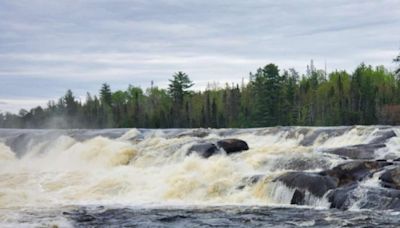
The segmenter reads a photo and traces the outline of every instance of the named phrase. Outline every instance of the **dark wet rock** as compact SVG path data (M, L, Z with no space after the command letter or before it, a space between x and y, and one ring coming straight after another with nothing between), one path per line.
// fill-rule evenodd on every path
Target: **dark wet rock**
M375 138L368 143L370 144L382 144L386 142L389 139L397 136L395 132L392 130L383 130L385 131L380 131L376 134L378 134L378 137Z
M385 144L358 144L360 145L356 145L345 147L335 148L326 150L323 152L327 153L339 155L339 156L348 158L353 159L359 159L363 160L374 159L375 157L375 151L381 148L385 148Z
M321 132L322 131L312 131L311 133L307 133L304 137L302 141L301 140L300 145L305 146L311 146L318 137L320 136Z
M10 130L9 134L4 136L4 140L6 145L14 152L17 157L22 157L27 153L29 149L40 143L44 147L45 145L50 143L58 137L62 135L62 131L48 130L28 130L22 129L24 130Z
M309 131L303 131L304 133L307 132L304 137L302 141L301 140L300 145L305 146L309 146L313 145L316 139L322 135L324 135L326 139L333 137L339 136L344 134L344 133L350 129L349 127L342 127L340 128L333 128L313 129L309 129ZM298 132L301 133L301 131Z
M17 156L17 157L21 157L27 150L28 146L28 144L30 141L31 140L28 134L25 133L21 133L23 134L20 134L15 137L8 137L5 143Z
M361 181L368 177L372 176L372 174L383 169L386 166L391 165L394 163L383 161L352 161L337 166L332 169L323 171L318 173L296 172L289 172L282 175L275 179L274 181L280 181L288 187L295 190L291 200L291 204L304 205L306 192L307 191L315 196L320 197L324 196L329 190L334 190L336 195L332 199L331 203L334 201L338 208L342 208L343 201L347 200L347 193L354 188Z
M292 204L299 205L304 205L305 203L305 191L303 190L296 189L293 195L290 203Z
M383 129L383 130L378 131L375 135L377 136L367 144L361 144L349 146L330 149L324 151L324 152L338 155L342 157L353 159L369 160L375 158L375 152L379 149L386 147L385 142L391 138L396 136L396 133L392 130Z
M354 185L350 185L330 191L327 195L329 202L331 202L331 208L335 208L343 210L347 210L355 204L361 209L377 209L381 210L385 209L389 209L400 210L400 191L391 189L375 188L359 186L356 184L352 184Z
M190 147L187 154L188 155L195 153L204 158L207 158L215 154L220 153L220 151L217 146L213 143L200 143L202 144L197 144Z
M200 156L204 158L207 158L215 154L221 153L222 152L221 147L228 155L230 154L240 152L244 150L248 150L249 149L247 144L245 141L237 139L223 139L225 140L221 140L216 143L209 143L207 142L196 144L190 147L187 153L187 155L194 153L196 153Z
M341 210L348 209L351 205L351 201L350 203L349 198L353 192L356 187L357 189L358 185L356 184L351 184L353 185L348 185L345 187L335 189L329 192L327 196L328 200L331 204L330 207L332 208L343 209Z
M248 145L245 141L238 139L224 139L217 142L218 147L223 148L226 153L228 154L235 153L247 150L249 149Z
M322 197L328 190L333 189L337 187L337 183L334 179L329 176L324 176L317 173L297 172L288 172L276 178L274 181L279 181L286 185L286 186L290 188L295 189L303 193L305 190L318 197Z
M381 182L382 186L389 188L399 189L400 191L400 167L394 167L396 168L389 169L383 172L383 173L380 177Z
M351 184L358 181L361 181L365 178L380 170L384 167L393 164L385 161L351 161L337 166L332 169L323 171L318 174L325 176L329 176L334 179L339 187L342 186Z
M157 219L161 222L169 223L171 222L175 222L179 220L188 218L187 216L179 215L176 215L172 216L168 216Z

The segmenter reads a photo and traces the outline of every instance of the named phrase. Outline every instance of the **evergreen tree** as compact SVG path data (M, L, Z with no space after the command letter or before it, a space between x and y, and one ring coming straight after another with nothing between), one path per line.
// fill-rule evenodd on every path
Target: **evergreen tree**
M190 94L190 93L189 89L194 85L190 79L188 75L182 72L178 72L173 75L173 79L170 82L168 91L173 100L174 104L173 108L171 109L173 118L173 126L176 127L182 127L184 126L185 118L178 118L184 116L184 109L183 105L184 99L186 95Z
M103 83L101 88L100 91L100 99L103 105L104 104L110 106L111 106L112 102L112 93L110 87L107 83Z
M100 99L101 103L100 116L100 125L102 128L111 127L113 126L113 121L112 102L112 93L110 87L107 83L103 83L101 88L100 91Z
M255 77L255 86L257 98L258 102L256 108L257 112L257 126L271 126L279 124L279 117L278 117L280 109L281 87L282 82L281 78L279 74L279 70L277 66L273 64L267 64L263 69L259 69Z
M190 79L188 75L180 71L173 75L173 79L168 81L170 81L169 87L169 91L168 89L170 95L173 99L176 104L182 105L184 97L184 96L189 94L190 93L189 89L194 85Z
M184 72L177 72L170 81L168 89L160 89L154 86L144 91L140 87L130 86L125 90L112 92L108 84L103 84L99 92L99 96L87 94L86 101L82 103L78 101L71 90L67 91L65 95L56 101L49 101L46 108L38 107L27 110L21 110L18 114L0 113L0 127L33 128L96 128L119 127L163 128L180 127L258 127L282 125L342 125L365 124L400 124L400 79L395 76L395 72L391 72L381 66L374 67L361 64L351 75L345 71L336 71L326 75L325 71L318 70L312 63L309 67L308 73L300 78L299 74L292 68L280 74L277 65L269 64L254 73L250 73L249 83L242 82L241 86L227 83L224 88L215 83L207 87L205 91L193 92L189 89L194 85Z
M394 60L395 64L396 62L398 66L397 67L395 70L395 74L397 78L397 80L399 80L400 82L400 53Z
M78 105L76 101L75 102L75 97L72 92L71 90L68 90L65 95L63 99L64 99L64 103L66 108L66 112L67 116L69 116L74 117L78 110L77 111Z

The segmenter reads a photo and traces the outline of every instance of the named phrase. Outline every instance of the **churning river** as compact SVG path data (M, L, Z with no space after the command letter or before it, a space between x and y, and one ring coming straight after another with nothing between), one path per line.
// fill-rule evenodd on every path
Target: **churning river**
M253 226L306 227L336 227L341 226L396 227L400 222L400 128L385 126L348 126L342 127L283 127L248 129L169 129L161 130L139 129L73 130L26 130L0 129L0 227L94 227L133 226L156 227L172 226L177 227L249 227Z

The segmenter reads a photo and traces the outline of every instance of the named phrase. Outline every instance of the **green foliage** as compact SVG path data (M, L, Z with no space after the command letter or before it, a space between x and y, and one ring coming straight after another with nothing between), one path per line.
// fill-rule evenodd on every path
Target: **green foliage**
M398 80L400 80L400 53L394 60L395 63L397 63L397 67L395 71L395 75L396 75Z
M282 93L282 88L283 78L279 74L279 70L277 66L273 64L267 64L263 69L259 69L255 75L254 86L256 98L256 111L254 121L254 125L259 127L264 126L273 126L279 124L279 115L276 114L280 112L281 107Z
M175 73L172 80L170 80L169 89L168 91L169 93L176 103L181 104L182 104L185 95L189 94L189 89L194 85L190 79L189 79L188 75L180 71L176 73Z
M100 99L103 105L106 105L111 106L112 102L112 95L110 87L107 83L103 83L101 88L100 91Z
M188 75L182 72L178 72L173 75L173 79L170 82L168 92L173 100L173 106L171 110L171 116L173 120L172 124L174 128L175 127L185 127L190 126L191 120L190 113L191 107L188 100L185 101L185 97L187 97L191 92L188 90L194 85Z
M77 100L72 91L68 90L64 96L57 101L49 101L47 108L38 107L30 110L21 110L18 115L7 113L0 113L0 127L7 128L85 128L132 127L145 128L210 127L214 128L231 127L259 127L283 125L316 125L393 124L400 124L400 78L395 76L395 72L390 72L381 66L375 67L360 64L352 74L345 71L336 71L327 75L324 71L316 69L311 62L306 74L301 76L293 69L280 71L277 65L269 64L250 74L249 82L240 85L226 84L223 88L216 85L209 86L205 91L190 91L193 85L188 75L182 72L174 74L167 89L162 89L154 86L145 90L131 85L125 90L119 90L112 92L109 84L103 84L99 92L99 98L88 93L84 104Z

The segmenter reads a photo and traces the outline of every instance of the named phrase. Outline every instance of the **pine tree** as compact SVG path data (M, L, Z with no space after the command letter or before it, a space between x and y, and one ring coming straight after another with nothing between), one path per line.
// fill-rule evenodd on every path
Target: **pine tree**
M397 64L398 65L396 71L395 69L395 74L397 78L397 80L399 80L400 82L400 53L394 60L395 64L396 62Z
M194 85L190 79L188 75L180 71L173 75L173 79L168 81L170 81L168 92L173 99L175 103L182 105L184 97L184 96L189 94L190 93L189 89Z
M185 126L183 125L185 121L184 114L185 116L185 110L183 106L183 104L185 96L189 95L190 93L189 89L194 85L190 79L188 75L182 72L178 72L173 75L173 78L170 82L168 91L173 100L174 104L173 111L172 109L173 119L173 123L174 127L181 127Z
M279 74L279 70L277 66L273 64L267 64L263 69L259 69L256 74L254 84L255 84L257 103L256 108L257 112L257 116L256 125L261 127L262 126L273 126L279 124L280 106L281 97L282 93L282 80Z
M112 127L113 125L113 121L112 102L112 93L109 85L105 83L101 86L100 93L100 98L101 104L100 117L101 115L100 122L100 126L103 127Z
M107 83L103 83L101 88L100 91L100 99L103 105L104 104L110 106L111 106L112 102L112 95L110 87Z

